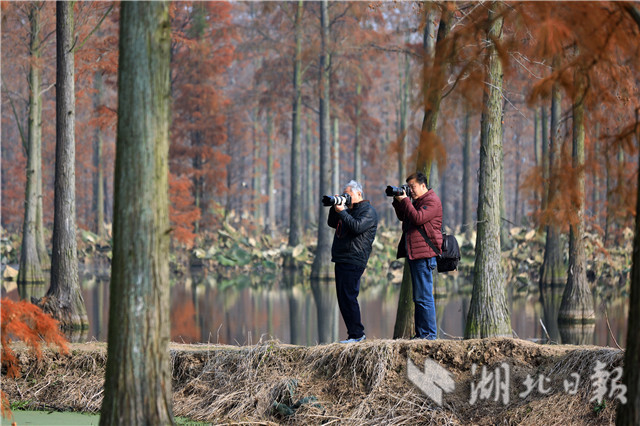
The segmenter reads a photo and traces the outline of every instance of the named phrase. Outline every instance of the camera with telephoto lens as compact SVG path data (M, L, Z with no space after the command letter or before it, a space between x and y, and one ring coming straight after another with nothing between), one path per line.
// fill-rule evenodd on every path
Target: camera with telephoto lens
M351 197L348 193L344 193L341 195L335 196L331 196L323 195L322 202L324 206L329 207L337 205L347 206L351 204Z
M403 195L403 192L406 196L410 196L411 192L409 185L405 184L398 187L388 185L385 191L386 195L390 197L395 196L399 196Z

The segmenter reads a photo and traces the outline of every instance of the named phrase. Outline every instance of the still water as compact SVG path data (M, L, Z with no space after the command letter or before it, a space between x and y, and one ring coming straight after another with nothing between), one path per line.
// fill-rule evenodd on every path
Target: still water
M215 343L239 345L254 344L261 340L277 339L283 343L310 345L333 342L346 338L347 333L339 311L333 282L311 282L300 273L239 275L223 278L192 271L172 278L171 297L171 340L182 343ZM510 285L507 290L514 336L535 341L625 347L628 304L626 298L596 298L596 323L589 325L559 328L555 319L562 296L562 288L550 290L541 297L536 285L517 289ZM363 322L368 339L392 339L400 286L369 277L365 273L359 298ZM465 320L471 297L472 281L455 273L439 277L435 287L437 318L440 338L456 339L463 336ZM90 321L90 331L80 336L72 336L73 341L107 341L109 285L109 269L97 271L86 270L81 273L84 298ZM18 299L17 290L8 293L9 298Z

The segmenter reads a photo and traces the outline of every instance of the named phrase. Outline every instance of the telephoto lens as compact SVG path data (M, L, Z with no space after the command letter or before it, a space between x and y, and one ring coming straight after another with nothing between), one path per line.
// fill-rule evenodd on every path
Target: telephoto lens
M349 194L343 193L342 195L336 196L332 196L324 195L322 198L322 202L324 206L328 207L336 205L340 205L347 206L351 203L351 198Z

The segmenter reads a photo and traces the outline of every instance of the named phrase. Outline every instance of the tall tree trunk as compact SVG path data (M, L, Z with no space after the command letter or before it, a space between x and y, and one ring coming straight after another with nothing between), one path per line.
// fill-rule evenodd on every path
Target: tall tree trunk
M520 151L520 136L516 134L515 139L516 153L519 153L516 155L515 174L514 201L513 212L513 221L518 227L519 219L518 215L519 201L520 179L521 173L522 157L519 155Z
M26 181L23 235L20 256L19 270L17 281L20 297L29 300L32 295L33 285L42 285L44 281L36 240L38 192L37 178L41 174L37 171L41 166L37 149L39 143L37 139L41 134L41 124L39 119L40 87L41 72L39 63L41 43L40 9L35 3L31 5L30 16L30 49L31 61L29 79L30 92L27 149Z
M592 175L593 177L593 181L592 206L594 222L597 226L600 226L601 201L600 192L600 174L599 170L595 170ZM596 123L595 130L595 135L593 143L593 149L592 153L594 161L599 161L600 157L600 148L599 144L600 130L600 123Z
M35 170L37 175L35 179L37 187L36 222L36 245L39 259L42 270L51 270L51 262L44 236L45 232L43 217L44 213L43 202L44 197L43 190L42 148L42 97L39 92L36 99L37 103L37 116L36 120L37 124L35 129L34 138L36 143L35 148L36 162L37 166Z
M416 170L421 171L428 177L433 161L433 157L435 133L439 108L442 96L442 89L447 68L449 52L450 47L447 38L451 26L453 15L445 2L438 28L437 37L433 56L429 54L430 50L429 42L432 31L429 24L433 21L431 11L426 11L427 24L425 28L423 41L424 55L423 61L424 103L424 116L418 150L418 156ZM413 301L412 284L408 262L405 261L394 330L394 338L410 338L413 330L415 308ZM437 277L434 273L434 287ZM430 68L434 71L429 73Z
M93 148L93 165L95 170L93 176L93 197L94 227L94 231L99 237L103 238L106 236L104 224L105 223L104 212L104 171L102 159L103 142L102 131L97 124L95 132ZM96 71L94 75L94 88L96 92L94 96L94 108L97 115L102 102L104 91L103 76L102 71Z
M550 165L549 136L548 121L548 116L546 107L542 106L541 109L541 152L542 172L543 184L542 189L541 210L546 210L548 202L549 182L549 177L550 173L549 169Z
M329 29L328 0L321 0L321 33L320 78L319 121L320 153L319 161L320 167L319 186L320 194L329 194L331 182L330 159L330 122L329 111L330 89L330 60L328 51ZM335 272L331 265L331 228L327 226L328 209L318 202L318 230L317 247L311 273L311 279L329 279L334 277Z
M398 148L398 182L403 183L407 176L406 164L407 130L407 126L410 97L410 61L408 53L400 56L402 60L400 64L399 82L400 84L399 96L400 100L399 104L398 125L398 135L397 135L399 147ZM431 32L433 27L430 20L427 24L428 28L424 30ZM433 47L429 51L429 58L432 59L433 51Z
M465 108L464 119L464 145L462 149L462 228L464 231L464 236L465 240L470 241L474 230L472 207L473 201L471 197L471 112L469 108Z
M640 215L636 213L635 226L635 232L632 257L632 267L630 281L630 288L626 348L625 353L623 383L627 387L626 404L619 404L616 420L616 426L640 425ZM636 212L640 212L640 174L637 185L637 195ZM640 142L640 128L636 125L636 142Z
M362 86L359 80L356 84L356 88L355 123L354 157L354 177L357 182L364 186L362 171L362 162L361 131L360 114L361 116L361 98Z
M340 177L340 154L339 131L339 121L338 117L334 116L333 118L332 137L332 146L333 144L332 153L333 157L332 158L332 186L331 190L337 193L343 189Z
M308 228L315 223L315 219L313 211L317 207L315 201L318 197L313 195L315 194L314 183L316 180L314 169L315 163L314 158L314 154L311 131L312 120L310 116L307 121L306 130L306 160L307 165L306 170L306 188L305 192L306 202L306 208L304 209L306 213L306 228Z
M552 93L551 130L549 156L549 177L548 208L555 209L554 205L558 196L560 196L558 188L558 175L561 165L561 147L559 139L560 129L561 99L560 84L557 82L553 84ZM560 239L560 229L558 224L550 222L547 226L547 235L543 263L541 267L540 282L540 286L555 285L563 285L566 281L566 271L563 259L562 250ZM560 66L560 59L557 55L553 61L553 68L557 70Z
M75 105L74 40L74 15L72 2L56 2L56 47L57 61L56 84L56 154L53 243L51 277L51 284L43 304L43 310L52 314L65 329L85 329L89 326L87 313L79 282L76 231L75 172Z
M497 52L495 41L500 42L502 38L503 19L500 14L499 3L493 2L489 11L489 21L488 40L491 44L487 47L486 64L486 85L484 97L481 126L481 137L477 226L476 255L474 267L473 291L464 334L466 338L480 338L512 335L509 312L506 303L505 280L501 262L500 227L500 195L502 191L500 172L500 163L502 159L502 122L503 114L501 96L502 98L503 75L502 64Z
M256 108L254 108L252 116L252 121L253 159L253 178L252 182L254 197L254 221L258 224L262 223L262 189L261 185L262 167L260 157L261 159L261 149L262 145L259 143L258 136L258 130L259 116Z
M301 70L303 1L299 0L296 13L295 24L295 51L293 81L294 83L294 94L292 118L292 138L291 161L290 203L289 246L296 246L300 244L302 240L303 224L302 210L301 206L302 202L302 178L300 170L301 158L301 133L300 129L301 117L301 97L302 75Z
M472 213L472 181L471 162L472 148L471 119L470 121L471 115L469 108L465 108L464 127L463 165L462 214L462 221L465 238L466 241L471 241L472 235L474 228Z
M168 164L170 113L169 53L171 40L168 2L123 2L121 8L119 72L118 83L118 122L115 179L114 243L111 282L107 363L100 425L120 425L173 424L169 344L169 269L167 263L170 227L168 211Z
M266 126L267 138L267 183L267 195L268 199L267 204L267 216L265 229L265 233L273 237L275 236L276 224L276 216L275 200L276 202L275 187L274 156L275 144L272 136L273 128L271 112L267 112L267 122Z
M572 206L576 223L570 225L569 265L567 280L557 321L566 323L585 322L594 322L595 318L593 297L586 276L586 259L584 243L585 189L585 138L584 97L587 91L584 76L579 68L576 72L575 82L577 95L573 105L573 142L572 159L574 171L577 175L574 190L577 191L576 204Z

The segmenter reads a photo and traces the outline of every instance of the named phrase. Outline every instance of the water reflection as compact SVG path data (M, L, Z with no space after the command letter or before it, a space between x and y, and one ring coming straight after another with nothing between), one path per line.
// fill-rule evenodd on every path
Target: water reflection
M281 274L263 272L247 275L227 272L226 276L207 274L201 269L195 269L186 274L172 277L170 312L172 341L190 343L254 344L261 339L275 338L284 343L302 345L335 342L347 335L346 328L340 315L333 281L310 281L303 271L291 271ZM621 297L603 299L596 296L596 324L558 328L557 315L562 296L563 287L539 290L531 287L520 288L508 286L508 296L513 330L518 337L541 342L625 346L626 330L627 300ZM366 275L368 270L363 277L359 301L367 338L392 338L400 287ZM440 338L459 338L463 337L472 289L472 279L460 275L450 274L438 278L435 289L437 318ZM69 336L75 341L92 340L107 341L109 286L108 265L94 265L81 273L83 295L90 320L89 334ZM14 300L18 300L18 292L15 288L7 295ZM48 285L37 290L44 294Z

